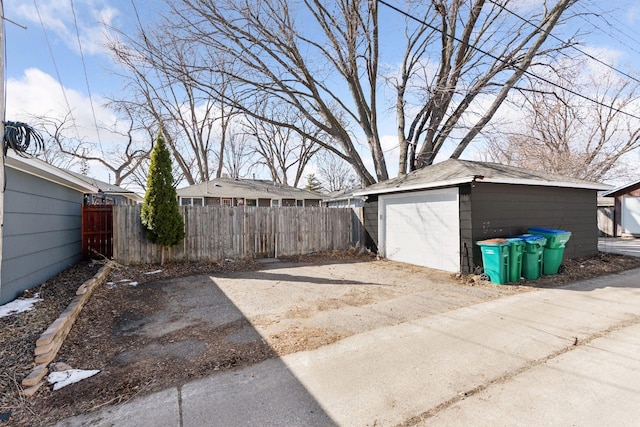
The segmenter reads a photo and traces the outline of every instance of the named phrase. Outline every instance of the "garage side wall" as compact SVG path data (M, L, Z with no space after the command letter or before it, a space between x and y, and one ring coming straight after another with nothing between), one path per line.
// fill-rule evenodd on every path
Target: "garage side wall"
M472 225L472 242L462 242L473 246L473 260L475 265L481 265L481 252L475 241L491 238L512 236L523 234L530 225L572 231L572 236L566 247L564 257L573 258L597 254L598 231L596 214L597 208L597 195L595 190L534 186L480 183L474 183L471 189Z
M378 195L371 195L365 202L363 208L363 214L365 233L365 247L376 253L378 252Z
M81 259L81 206L83 202L83 194L79 192L23 172L10 168L6 168L6 189L4 203L3 249L0 289L0 305L12 300L23 291L38 285Z
M473 225L472 218L471 189L471 184L459 186L459 210L460 232L460 272L463 274L469 274L473 272L475 266L473 257L474 257Z

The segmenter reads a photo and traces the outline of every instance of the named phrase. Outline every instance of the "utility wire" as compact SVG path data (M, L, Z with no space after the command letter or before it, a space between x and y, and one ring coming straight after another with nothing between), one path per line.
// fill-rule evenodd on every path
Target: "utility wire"
M520 71L529 76L583 99L610 110L630 117L635 119L640 120L640 116L635 115L609 105L589 97L569 88L566 88L548 79L520 67L516 64L494 55L472 44L467 44L470 48L497 61L510 66ZM382 4L412 20L413 20L437 32L444 33L441 29L413 16L406 12L388 3L384 0L378 0L378 3ZM464 43L462 40L454 36L446 34L446 36L460 43Z
M34 0L34 6L36 10L40 24L41 25L46 42L52 61L61 90L73 124L73 126L76 132L76 135L79 141L81 139L78 131L76 123L75 118L71 109L70 105L61 77L55 58L40 12L36 0Z
M91 92L86 65L81 42L77 20L74 4L73 0L70 0L76 33L83 69L87 90L90 104L91 108L99 145L102 156L105 157L104 151L102 145L99 128L95 111L92 94Z
M637 46L640 42L628 33L635 31L615 16L610 16L611 20L617 23L616 25L610 24L605 16L608 12L600 8L594 1L593 7L597 8L601 15L597 15L602 21L606 23L608 28L616 31ZM600 32L614 39L636 53L640 54L640 50L624 41L614 36L612 32L605 32L600 26L593 26L592 22L588 21L584 14L579 14L580 18L587 23L591 25ZM586 13L591 12L586 9L584 5L578 4ZM623 31L618 27L625 27L628 31Z
M638 83L640 83L640 80L617 68L601 60L579 48L574 45L570 44L551 33L547 32L548 36L549 36L559 41L564 45L566 45L570 47L589 58L626 77L633 80ZM504 6L498 3L494 0L488 0L492 3L500 8L504 11L512 15L529 24L535 28L539 31L546 32L544 29L536 24L514 12L508 9Z

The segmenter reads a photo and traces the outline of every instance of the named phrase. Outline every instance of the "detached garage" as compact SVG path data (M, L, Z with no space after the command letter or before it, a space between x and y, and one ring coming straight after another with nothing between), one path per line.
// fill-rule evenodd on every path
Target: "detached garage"
M523 234L530 225L568 230L573 233L565 251L565 257L572 258L597 254L598 231L596 218L597 202L597 191L610 188L605 185L498 164L450 159L409 174L368 187L353 194L366 197L364 211L369 247L388 259L453 272L471 273L481 262L481 252L475 241L496 237Z
M614 237L628 237L626 236L640 237L640 180L625 185L605 193L601 196L614 198Z

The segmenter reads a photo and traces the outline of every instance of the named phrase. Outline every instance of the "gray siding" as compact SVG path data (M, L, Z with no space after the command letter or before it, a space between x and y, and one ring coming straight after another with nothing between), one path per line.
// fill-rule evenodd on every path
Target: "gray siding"
M5 303L20 295L22 291L38 285L81 259L81 207L83 200L82 193L7 167L6 171L7 185L4 202L4 215L2 273L0 291L0 304Z
M363 207L363 213L365 233L365 247L377 254L378 248L378 195L373 195L368 198Z
M489 238L511 236L523 234L529 226L538 226L571 231L572 236L566 247L564 257L571 258L594 255L598 253L597 245L598 231L595 212L597 208L597 195L595 190L500 184L475 183L471 192L472 218L472 242ZM473 259L476 265L481 265L481 253L479 247L473 244Z
M471 185L469 184L459 186L459 211L460 233L460 263L461 273L466 274L472 273L475 265L473 259L474 246L473 237L472 211L471 194Z

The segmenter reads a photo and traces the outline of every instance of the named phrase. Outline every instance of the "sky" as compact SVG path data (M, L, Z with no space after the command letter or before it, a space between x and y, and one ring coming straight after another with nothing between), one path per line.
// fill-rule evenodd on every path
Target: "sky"
M71 108L75 125L75 137L98 142L104 152L121 137L96 128L96 123L110 123L115 117L103 105L109 97L118 95L123 89L121 79L113 73L114 65L104 46L106 29L105 24L127 31L133 27L133 8L130 0L4 0L4 16L17 24L5 20L6 48L6 120L29 121L31 116L63 115ZM596 0L583 1L573 9L583 15L574 21L580 31L587 33L585 43L581 48L600 58L612 61L616 67L630 74L640 70L640 5L628 0L614 0L603 2ZM392 156L396 141L394 123L381 124L383 146ZM154 0L136 0L136 7L143 19L151 17L154 9L161 2ZM106 170L96 163L91 163L89 174L104 181L111 179ZM467 157L478 154L471 149ZM403 1L395 1L401 8ZM387 161L392 166L395 159ZM610 26L604 24L604 19L609 22Z

